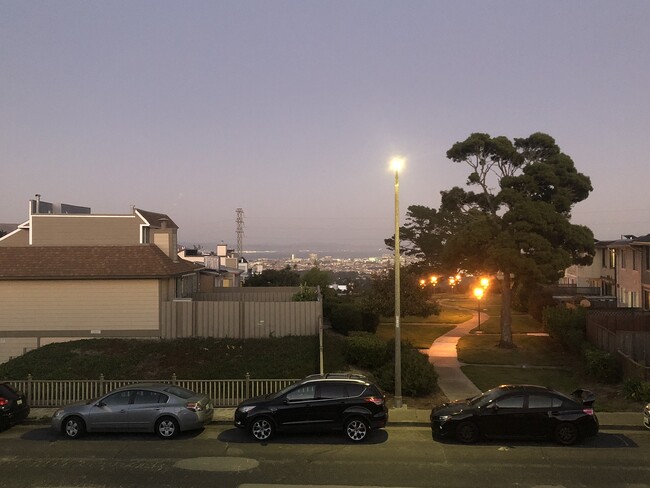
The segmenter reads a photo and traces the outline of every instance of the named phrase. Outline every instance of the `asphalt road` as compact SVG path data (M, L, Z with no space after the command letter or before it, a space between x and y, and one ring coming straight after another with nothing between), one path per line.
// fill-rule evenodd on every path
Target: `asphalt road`
M430 430L423 427L394 427L374 432L364 444L352 444L337 434L282 436L266 444L254 443L242 432L225 425L211 425L203 431L184 435L173 441L160 440L152 435L134 434L112 434L90 435L79 441L64 440L45 425L20 425L0 433L0 484L1 488L102 487L254 488L358 486L371 487L531 487L650 488L650 430L606 431L574 447L561 447L548 442L485 442L470 446L432 440Z

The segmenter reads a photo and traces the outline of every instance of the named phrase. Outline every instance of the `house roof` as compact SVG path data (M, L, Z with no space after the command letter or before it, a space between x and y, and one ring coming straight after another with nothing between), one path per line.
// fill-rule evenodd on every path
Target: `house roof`
M0 247L0 280L53 279L151 279L172 277L194 272L202 267L181 259L175 263L156 246L151 244L128 246L56 246L40 247L36 246L14 247Z
M159 228L163 226L163 222L166 222L166 227L169 228L178 229L178 226L165 214L152 212L140 209L135 209L151 226Z

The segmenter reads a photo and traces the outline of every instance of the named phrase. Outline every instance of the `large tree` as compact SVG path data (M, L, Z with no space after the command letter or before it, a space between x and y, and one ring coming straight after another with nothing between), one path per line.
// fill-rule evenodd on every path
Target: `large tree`
M439 211L429 211L435 218L425 227L412 218L404 228L404 234L410 241L406 245L429 257L429 261L442 263L472 272L492 272L502 277L501 338L499 346L513 347L511 324L512 294L513 285L522 282L545 284L556 281L570 264L591 264L594 252L593 233L586 227L570 223L573 205L586 199L592 189L590 179L577 171L571 158L560 151L553 138L546 134L536 133L526 138L491 137L483 133L473 133L465 141L455 143L447 153L447 157L456 163L467 165L470 169L465 189L458 187L443 192ZM424 212L418 207L409 207L409 216L419 215ZM440 241L433 245L428 242L432 239ZM417 228L409 230L409 224Z

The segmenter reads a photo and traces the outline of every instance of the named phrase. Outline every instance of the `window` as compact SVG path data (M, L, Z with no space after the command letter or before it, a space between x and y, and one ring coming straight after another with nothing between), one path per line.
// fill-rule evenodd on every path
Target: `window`
M548 409L553 408L558 408L562 405L562 401L559 398L546 395L530 395L528 407L532 409L544 408Z
M136 390L134 396L134 404L149 404L166 403L167 397L161 393L145 390Z
M638 269L637 256L637 252L634 250L632 250L632 268L633 270L637 270Z
M363 385L359 384L348 384L347 387L347 396L350 397L358 397L362 395L366 389L367 388Z
M324 399L335 399L347 397L344 384L339 383L332 383L329 382L320 384L320 391L319 398Z
M625 250L621 249L620 254L620 265L621 269L626 269L626 259L627 253Z
M123 391L114 393L106 397L102 400L102 403L107 406L121 406L129 404L131 395L131 391Z
M310 400L315 398L315 390L316 388L314 384L310 384L299 387L287 394L286 398L290 401Z
M609 249L609 268L612 269L616 268L616 253L615 249Z
M643 252L644 252L645 260L645 269L650 271L650 248L646 248Z
M644 290L643 293L643 306L644 310L650 310L650 290Z
M517 395L501 398L496 401L496 405L500 408L523 408L524 402L524 395Z

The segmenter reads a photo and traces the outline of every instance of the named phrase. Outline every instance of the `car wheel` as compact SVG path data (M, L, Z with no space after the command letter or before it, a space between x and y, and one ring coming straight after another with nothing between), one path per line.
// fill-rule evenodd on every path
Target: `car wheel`
M250 426L249 430L251 435L256 439L260 441L265 441L269 439L273 436L274 432L274 426L271 420L266 417L259 417L254 419Z
M359 442L365 439L367 435L369 430L368 423L363 419L359 417L354 417L345 422L345 432L348 438L354 442Z
M468 444L477 442L479 438L479 430L477 426L474 422L470 421L462 421L457 427L455 433L456 439L463 443Z
M178 433L180 429L178 423L174 418L168 417L163 417L156 422L155 427L156 434L160 437L164 439L171 439L175 437Z
M572 445L577 441L578 437L578 431L577 427L573 424L568 422L563 422L558 424L555 428L554 433L554 437L557 442L562 445Z
M71 439L77 439L85 434L86 428L84 421L80 417L72 416L65 419L62 429L64 435Z

